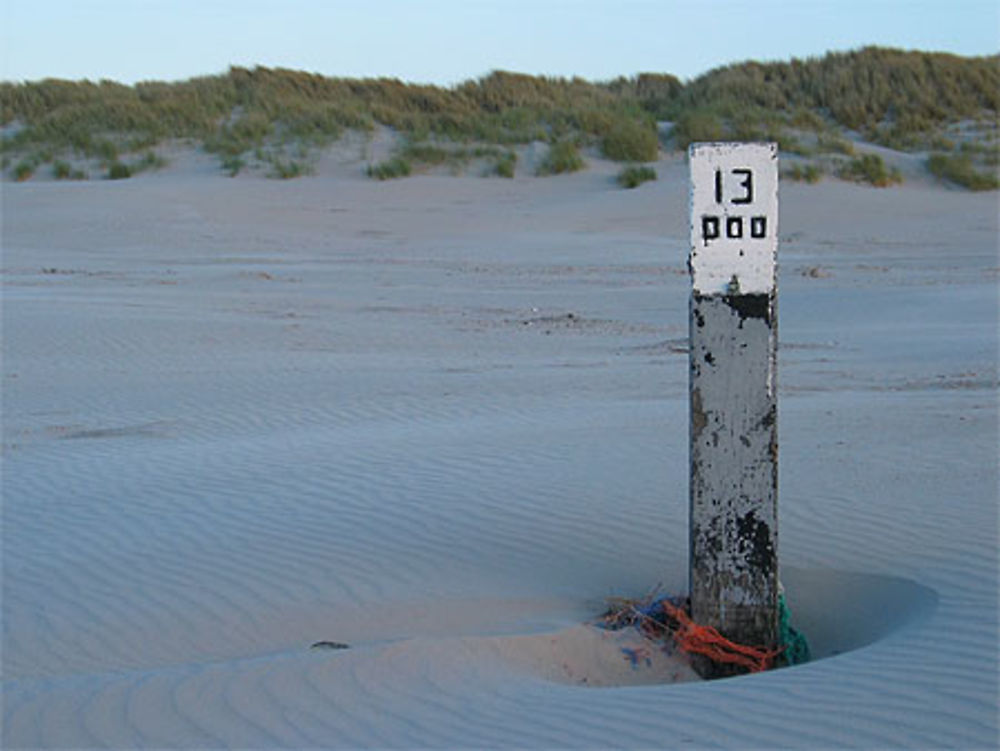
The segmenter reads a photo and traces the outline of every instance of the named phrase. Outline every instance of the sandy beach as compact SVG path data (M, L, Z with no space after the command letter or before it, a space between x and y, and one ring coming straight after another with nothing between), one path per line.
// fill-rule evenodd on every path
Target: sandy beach
M681 155L661 156L657 181L624 191L613 182L619 165L593 158L585 172L549 178L424 175L377 183L349 149L320 163L316 176L281 182L246 173L229 180L210 157L179 151L164 169L119 181L2 184L2 672L3 748L995 748L998 742L998 196L943 187L927 176L884 190L827 179L816 185L781 183L779 307L780 566L792 614L814 649L809 665L703 683L677 654L630 661L628 651L646 647L638 632L605 632L594 625L610 597L686 591L688 534L687 167Z

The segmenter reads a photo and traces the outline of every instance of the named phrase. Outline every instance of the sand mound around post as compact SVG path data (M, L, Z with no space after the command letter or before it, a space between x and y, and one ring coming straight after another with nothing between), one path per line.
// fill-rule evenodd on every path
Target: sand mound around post
M813 661L860 649L881 640L930 615L937 605L938 596L935 591L908 579L840 571L808 570L784 567L782 573L794 624L809 640Z
M837 571L803 570L787 568L784 577L795 626L809 639L813 662L865 647L928 615L936 607L937 595L931 590L907 579ZM691 666L690 659L671 643L647 638L634 627L608 630L595 623L575 626L553 633L505 637L495 646L509 663L547 680L583 686L600 687L678 683L701 680Z
M548 634L509 637L501 647L501 652L510 663L547 680L581 686L604 687L674 683L700 680L684 656L677 653L670 645L649 640L633 629L613 631L587 624Z

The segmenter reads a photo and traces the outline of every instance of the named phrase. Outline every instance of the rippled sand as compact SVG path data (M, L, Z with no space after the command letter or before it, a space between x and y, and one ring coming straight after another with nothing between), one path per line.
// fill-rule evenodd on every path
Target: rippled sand
M619 191L609 164L565 178L512 180L426 176L379 184L345 168L291 182L224 178L181 167L127 181L3 185L3 747L852 747L988 748L997 743L997 198L917 184L882 191L838 183L781 186L780 312L781 561L792 610L821 660L764 675L702 684L679 656L656 652L632 665L625 650L644 646L636 633L602 631L591 625L609 596L685 590L687 534L687 176L681 160L664 158L658 182ZM347 644L347 649L310 649L319 640Z

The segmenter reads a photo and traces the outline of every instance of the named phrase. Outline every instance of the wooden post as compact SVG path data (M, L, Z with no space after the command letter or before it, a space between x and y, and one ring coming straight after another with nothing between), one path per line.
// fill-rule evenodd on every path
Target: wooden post
M691 201L690 402L690 580L691 616L698 623L713 626L729 639L747 645L774 649L778 640L778 589L776 345L777 157L777 144L705 143L690 146ZM705 662L696 666L705 678L734 673Z

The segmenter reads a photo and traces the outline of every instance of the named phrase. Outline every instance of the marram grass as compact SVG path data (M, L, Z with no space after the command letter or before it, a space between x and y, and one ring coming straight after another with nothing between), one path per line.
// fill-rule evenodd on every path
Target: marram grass
M685 84L667 73L647 73L602 82L498 72L451 87L410 84L394 79L343 79L283 69L233 67L225 73L172 83L145 82L130 86L109 82L47 80L23 83L0 83L0 145L9 178L30 179L43 165L87 159L105 169L116 162L129 164L167 140L181 140L218 156L221 173L238 174L259 150L279 150L291 146L310 152L292 160L309 166L313 154L351 130L369 132L379 125L394 129L411 142L450 142L469 149L474 143L505 149L536 141L598 149L605 157L627 163L655 162L662 148L684 150L692 140L778 140L783 151L808 155L811 148L795 134L804 130L822 135L815 149L854 156L841 133L850 128L877 142L905 149L940 148L944 128L970 119L988 123L995 134L1000 98L1000 56L969 57L871 47L817 58L768 63L747 62L718 68ZM512 174L509 158L497 160L496 174ZM576 161L569 158L562 167L553 162L554 170L569 170ZM413 163L427 162L430 151Z

